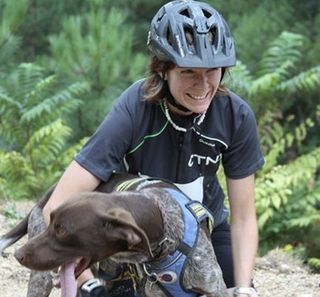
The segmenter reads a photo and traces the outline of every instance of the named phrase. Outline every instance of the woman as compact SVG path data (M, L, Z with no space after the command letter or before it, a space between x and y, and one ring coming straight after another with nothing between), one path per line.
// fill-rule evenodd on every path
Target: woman
M153 18L148 38L148 46L153 54L146 79L136 82L123 93L117 101L113 109L64 173L44 210L45 217L49 222L49 214L74 193L94 190L101 181L107 181L113 171L127 171L131 173L163 178L174 182L193 199L201 200L211 210L215 220L215 228L212 234L212 242L227 286L234 296L256 296L251 286L252 271L257 250L258 237L254 198L254 173L263 166L263 158L260 149L253 112L243 100L222 86L222 79L228 67L234 66L236 61L234 44L227 23L217 11L207 4L190 0L182 1L178 0L164 4ZM82 296L108 296L102 287L93 279L90 271L86 271L79 279L79 283L86 283L82 287ZM231 217L231 233L228 222L228 211L224 204L224 195L216 175L220 163L222 164L227 178L227 187Z

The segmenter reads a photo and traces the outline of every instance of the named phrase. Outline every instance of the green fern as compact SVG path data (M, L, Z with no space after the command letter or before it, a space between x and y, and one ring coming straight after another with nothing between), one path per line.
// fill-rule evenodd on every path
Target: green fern
M305 39L302 35L284 31L272 42L270 44L264 53L258 67L257 75L262 76L266 74L270 74L279 71L279 69L293 69L296 64L301 60L302 54L301 49L305 43Z
M265 226L267 222L273 218L275 212L279 212L280 207L286 206L294 196L293 200L301 197L303 203L308 204L308 202L312 202L314 210L315 209L316 201L311 201L307 197L316 197L313 193L318 192L318 188L309 188L310 183L314 182L316 178L316 174L317 170L320 166L320 148L305 155L301 156L289 164L274 166L270 172L258 178L256 184L257 206L257 210L259 218L259 224L262 229ZM309 215L308 209L304 207L299 212L299 216L303 215L304 211ZM303 193L304 198L297 194L301 192Z
M279 164L280 158L282 158L287 151L289 149L294 145L301 146L302 143L306 138L309 130L314 127L314 122L312 119L308 118L302 123L289 132L285 132L286 130L285 126L276 121L273 115L267 112L261 120L259 125L261 134L261 143L263 147L265 152L268 152L265 156L265 165L262 171L258 174L262 175L268 172L273 168Z
M302 73L300 73L289 79L285 81L281 82L281 83L278 88L282 92L291 95L291 94L295 94L297 92L308 92L316 90L319 86L320 70L320 66L316 66Z
M268 46L259 63L255 73L251 73L246 66L240 63L232 73L231 86L250 102L256 113L258 121L258 128L266 163L263 169L256 176L256 202L262 249L271 248L289 243L304 245L309 257L317 253L312 247L316 245L314 231L318 226L320 219L319 207L320 203L320 149L318 139L320 104L318 93L320 85L320 65L316 65L311 68L305 65L303 61L307 42L303 36L287 32L283 32Z
M32 163L34 168L38 167L39 168L47 166L50 162L54 161L61 151L62 152L65 145L65 141L67 137L71 135L71 129L63 123L63 122L60 118L54 122L46 126L42 127L38 130L33 133L26 144L23 151L28 155Z
M76 83L70 86L66 89L59 92L50 97L46 98L39 103L41 97L42 90L40 89L50 86L54 82L55 78L54 76L50 76L42 81L36 85L35 89L31 92L28 99L32 102L36 100L38 103L32 106L23 114L21 118L21 122L31 122L38 119L38 120L44 116L49 117L53 119L66 112L71 112L77 109L81 103L81 101L73 98L80 95L88 90L88 85L84 83Z
M21 44L21 38L16 35L17 30L20 25L27 10L29 2L28 0L0 0L0 8L1 6L0 15L0 70L5 71L5 66L7 66L14 62L15 53L17 52Z
M34 193L34 189L38 187L38 182L36 177L30 165L26 160L26 159L21 153L14 151L8 152L0 151L0 191L1 189L0 196L2 198L8 199L21 198L31 198Z
M22 64L18 68L0 88L0 132L2 136L0 144L0 196L8 198L26 198L35 197L37 193L44 191L57 180L66 165L66 159L72 160L67 142L72 133L71 129L65 122L62 117L69 113L74 112L80 102L76 97L80 96L88 90L88 85L84 83L76 83L63 89L58 88L57 79L54 75L46 76L41 68L32 64ZM67 156L61 157L65 151Z
M236 74L230 82L232 87L248 100L259 116L263 115L266 110L277 112L279 109L283 112L294 106L295 103L304 100L306 93L313 94L320 88L320 66L317 65L311 68L301 68L303 57L303 53L306 49L305 46L306 42L305 38L301 35L288 32L283 32L272 42L263 54L262 58L257 65L257 69L256 73L250 73L246 67L241 63L231 72ZM312 111L313 107L312 104L307 105ZM237 73L243 74L238 77Z
M81 101L75 98L85 93L89 89L87 83L76 83L62 90L56 89L58 85L56 76L45 76L43 69L33 64L21 64L0 87L0 110L1 122L0 131L3 137L3 144L8 148L18 150L22 150L25 144L31 136L33 132L51 123L60 117L65 117L65 115L72 112L79 106Z
M251 74L246 65L245 65L240 61L238 61L236 67L232 68L229 70L230 74L230 76L226 76L225 80L226 84L232 86L232 89L236 90L237 92L243 96L245 96L249 94L253 78Z

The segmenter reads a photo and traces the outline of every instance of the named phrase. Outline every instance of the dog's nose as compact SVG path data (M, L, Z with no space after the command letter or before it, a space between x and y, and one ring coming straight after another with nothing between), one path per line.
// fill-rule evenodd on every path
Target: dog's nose
M23 265L25 261L25 253L20 249L19 249L14 252L14 256L17 260L19 263Z

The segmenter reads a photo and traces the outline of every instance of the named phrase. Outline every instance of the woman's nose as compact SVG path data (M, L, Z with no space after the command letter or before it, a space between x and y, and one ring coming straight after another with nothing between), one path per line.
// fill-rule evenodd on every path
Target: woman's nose
M203 86L207 85L208 81L208 79L206 75L206 74L199 73L199 75L198 73L195 77L195 81L194 84L199 86Z

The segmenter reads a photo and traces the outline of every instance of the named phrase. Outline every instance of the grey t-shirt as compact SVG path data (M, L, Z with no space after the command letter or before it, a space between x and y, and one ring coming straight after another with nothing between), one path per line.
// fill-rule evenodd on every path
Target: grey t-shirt
M248 104L232 92L227 95L216 95L211 104L202 123L198 125L199 117L192 116L182 117L171 114L171 118L178 126L186 128L186 132L177 131L168 120L165 115L163 105L143 101L143 81L138 81L131 86L119 97L110 113L106 117L95 133L85 145L75 159L78 163L100 179L104 181L108 180L112 172L127 172L166 179L176 184L193 199L202 201L212 212L217 226L229 215L224 206L224 194L217 179L216 174L220 163L222 163L226 176L235 179L243 178L256 172L264 163L257 134L254 114Z

